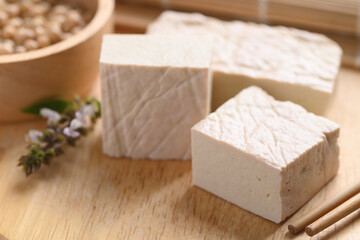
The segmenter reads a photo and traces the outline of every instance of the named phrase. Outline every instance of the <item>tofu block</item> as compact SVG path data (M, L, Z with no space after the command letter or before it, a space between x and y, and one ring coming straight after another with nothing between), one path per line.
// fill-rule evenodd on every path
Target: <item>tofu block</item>
M189 159L191 155L190 145L191 133L191 127L196 123L208 115L210 107L211 73L210 69L212 50L212 40L205 37L186 37L164 36L134 35L104 35L100 60L100 68L103 116L102 121L103 152L109 156L120 157L129 157L137 159Z
M342 51L338 44L323 35L285 27L272 27L259 24L236 21L222 21L196 13L185 13L166 11L148 27L147 34L187 35L198 34L210 35L214 36L213 63L213 76L212 109L213 111L227 100L234 96L242 89L253 85L257 85L279 100L289 100L301 105L309 111L322 115L326 109L327 103L333 90L339 67L341 61Z
M278 101L258 87L253 86L245 89L192 128L192 167L194 184L226 200L262 217L277 223L282 221L300 208L312 197L336 174L339 164L339 148L337 142L339 134L339 127L336 123L308 112L300 106L288 101Z

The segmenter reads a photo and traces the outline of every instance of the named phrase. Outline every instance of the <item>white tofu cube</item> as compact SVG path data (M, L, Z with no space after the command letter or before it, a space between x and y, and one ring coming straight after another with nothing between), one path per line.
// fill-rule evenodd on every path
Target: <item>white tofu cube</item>
M214 39L213 60L213 78L212 109L214 110L226 101L234 96L241 90L252 85L256 85L262 88L278 100L288 100L301 105L309 111L319 114L324 113L334 87L341 59L342 51L338 44L323 35L286 27L276 27L259 24L236 21L223 21L196 13L186 13L166 11L146 29L148 34L187 35L197 34L212 35Z
M192 128L192 154L193 180L194 184L251 212L277 223L282 221L296 211L312 197L336 174L339 163L338 155L339 151L337 140L339 133L339 127L336 123L308 112L300 106L290 102L277 101L261 89L257 87L249 87L241 92L235 97L229 100L217 110Z
M190 129L196 123L208 115L210 106L211 74L210 68L211 58L211 39L203 37L178 37L135 35L105 35L103 41L100 64L103 115L102 122L103 152L108 155L116 157L128 157L140 159L148 158L153 159L189 159L191 155L190 144Z

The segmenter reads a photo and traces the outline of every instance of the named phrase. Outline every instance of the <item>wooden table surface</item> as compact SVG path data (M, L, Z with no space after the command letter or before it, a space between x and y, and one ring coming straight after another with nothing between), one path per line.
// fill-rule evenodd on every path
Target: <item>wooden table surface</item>
M221 239L309 239L303 232L295 237L287 233L287 222L278 225L248 212L192 185L190 161L165 161L118 159L108 157L102 154L101 145L101 129L100 125L74 149L68 148L65 155L54 160L52 164L27 179L20 168L16 166L18 157L25 152L24 134L30 129L41 129L44 125L43 120L24 123L12 124L0 126L0 234L9 239L19 240L64 239ZM341 165L338 175L309 202L291 218L296 218L346 187L360 180L360 72L348 69L341 69L335 96L326 115L341 125L340 148ZM360 239L360 210L318 235L313 239Z

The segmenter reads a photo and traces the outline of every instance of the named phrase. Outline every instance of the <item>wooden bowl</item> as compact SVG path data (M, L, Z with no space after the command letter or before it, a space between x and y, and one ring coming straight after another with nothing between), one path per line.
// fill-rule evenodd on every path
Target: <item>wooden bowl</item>
M94 16L89 24L81 31L68 39L47 47L37 50L24 53L0 56L0 123L19 121L31 118L31 116L21 113L21 110L42 99L53 97L61 97L70 99L76 94L83 96L87 94L92 88L98 77L99 63L99 57L101 46L102 34L111 32L113 27L113 13L115 4L113 0L72 0L68 2L74 2L80 4L93 13Z

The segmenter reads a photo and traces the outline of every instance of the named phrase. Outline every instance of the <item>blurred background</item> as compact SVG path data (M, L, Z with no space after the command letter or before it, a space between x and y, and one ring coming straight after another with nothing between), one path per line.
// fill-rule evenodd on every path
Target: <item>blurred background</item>
M174 10L188 12L199 12L209 16L213 16L225 20L239 20L256 22L271 25L282 25L322 33L334 40L341 46L344 52L343 61L344 66L360 68L360 0L252 0L116 0L116 8L115 21L116 31L123 33L144 33L148 24L154 20L163 10Z

